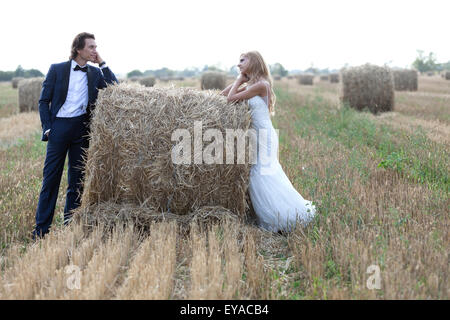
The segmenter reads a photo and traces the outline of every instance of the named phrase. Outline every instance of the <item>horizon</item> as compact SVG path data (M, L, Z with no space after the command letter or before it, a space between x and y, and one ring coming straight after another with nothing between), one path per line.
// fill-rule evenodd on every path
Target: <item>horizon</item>
M312 66L319 69L340 70L344 65L355 66L367 63L410 69L419 49L426 54L433 52L438 63L450 62L450 49L446 43L446 13L450 4L440 0L423 1L410 1L398 0L393 3L383 0L376 3L351 0L344 0L338 3L327 0L320 0L313 3L281 0L274 7L269 1L241 3L235 0L224 3L199 0L187 3L174 0L154 3L143 3L133 0L124 9L119 2L98 1L94 9L87 0L76 4L88 13L80 17L76 12L77 8L71 3L51 0L33 1L20 0L4 5L5 18L0 21L1 30L14 30L4 35L4 41L10 49L1 51L0 70L13 72L19 64L25 69L37 69L46 74L51 64L68 60L72 41L76 34L85 31L95 35L99 53L115 73L122 76L133 70L145 71L166 68L179 71L189 68L202 68L206 65L215 66L226 71L237 64L240 53L257 49L263 56L267 64L281 63L286 70L305 70ZM46 43L43 39L44 31L50 40ZM21 25L18 16L25 22Z

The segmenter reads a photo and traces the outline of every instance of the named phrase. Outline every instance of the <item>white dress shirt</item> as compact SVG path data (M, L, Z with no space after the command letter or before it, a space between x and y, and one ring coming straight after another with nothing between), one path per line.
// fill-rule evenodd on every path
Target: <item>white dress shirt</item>
M86 109L88 102L88 86L87 73L80 70L74 71L75 66L78 65L73 59L71 62L71 67L69 79L69 85L66 100L64 104L61 107L56 116L57 117L65 118L76 117L86 113ZM103 69L108 66L105 64L100 68ZM44 132L47 134L50 132L50 128Z
M87 73L80 70L74 72L74 69L77 64L74 60L72 60L70 73L68 90L66 100L57 113L56 117L65 118L70 118L79 116L85 114L88 102L88 84Z

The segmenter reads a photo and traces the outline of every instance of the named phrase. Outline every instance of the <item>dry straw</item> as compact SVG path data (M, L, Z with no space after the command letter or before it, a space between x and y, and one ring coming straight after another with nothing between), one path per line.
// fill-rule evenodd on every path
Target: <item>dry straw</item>
M418 89L418 76L417 71L413 70L409 70L403 69L405 70L395 70L393 71L394 79L395 90L402 91L417 91Z
M220 72L207 71L202 74L201 81L201 88L202 90L213 89L217 89L222 90L225 88L227 79L226 75Z
M18 87L18 85L19 81L25 79L22 77L14 77L11 82L12 84L12 88L17 89Z
M349 68L342 71L343 92L342 101L351 107L360 110L369 109L372 113L376 114L379 112L392 111L394 107L394 84L392 72L388 67L381 67L369 64L367 64L362 66Z
M332 83L339 83L339 74L337 73L333 73L329 75L330 81Z
M250 126L250 116L247 105L243 103L233 104L227 103L226 98L213 91L201 91L185 88L148 88L126 84L119 84L100 91L91 125L91 136L86 165L85 185L80 212L85 215L94 214L94 219L132 221L137 225L149 225L148 221L183 215L188 215L184 219L190 220L193 213L200 214L205 207L211 212L217 212L244 217L248 209L247 193L250 164L214 164L194 163L194 159L211 144L218 141L200 142L200 148L194 146L194 124L201 122L203 134L209 129L217 129L223 136L223 163L226 163L226 129L240 129L245 132ZM191 135L191 164L174 164L172 160L172 150L181 140L172 142L172 133L178 129L185 129ZM234 157L238 156L235 148Z
M31 78L29 79L24 79L19 82L18 87L18 92L19 108L20 112L37 111L39 102L40 95L44 78Z
M305 85L313 85L314 76L313 75L309 75L305 74L303 75L299 75L298 79L300 84Z
M145 205L139 206L135 204L125 203L118 204L110 201L87 206L83 206L77 210L75 217L75 221L79 222L89 230L98 225L104 226L106 230L112 230L118 226L134 225L141 231L149 231L149 228L152 223L176 221L179 226L182 233L187 234L190 230L190 226L192 222L204 228L212 224L227 221L237 221L240 217L230 210L219 206L206 206L193 210L186 214L182 215L169 212L161 212Z
M139 80L139 83L145 86L146 87L153 87L156 81L155 77L144 77Z

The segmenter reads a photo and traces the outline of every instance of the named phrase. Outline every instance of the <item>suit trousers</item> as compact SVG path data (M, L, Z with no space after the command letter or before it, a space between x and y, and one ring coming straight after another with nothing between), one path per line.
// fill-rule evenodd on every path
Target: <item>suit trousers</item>
M84 158L89 145L88 134L88 116L85 114L80 116L71 118L56 118L52 125L49 135L45 162L43 172L43 180L36 212L36 226L33 232L33 239L37 236L43 236L48 233L53 219L61 179L67 154L68 154L68 183L64 213L64 224L68 223L72 215L71 210L75 209L80 206L83 188Z

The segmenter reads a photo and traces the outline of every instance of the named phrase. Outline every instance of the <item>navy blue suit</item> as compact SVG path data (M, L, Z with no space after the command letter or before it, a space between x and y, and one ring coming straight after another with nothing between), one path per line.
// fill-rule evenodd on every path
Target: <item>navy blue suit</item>
M48 233L52 222L65 160L68 153L69 158L68 173L68 184L64 214L65 222L70 218L72 210L80 206L80 199L83 187L82 185L84 165L83 158L84 151L89 145L88 137L90 116L95 104L99 90L114 82L118 82L115 76L108 67L101 69L88 65L87 73L88 85L88 104L84 115L72 118L56 118L57 113L65 102L68 93L71 63L70 61L51 65L43 84L39 102L39 111L43 131L41 141L48 141L46 157L43 172L43 181L36 213L36 226L32 237L38 235L42 236ZM49 135L44 134L50 128Z

